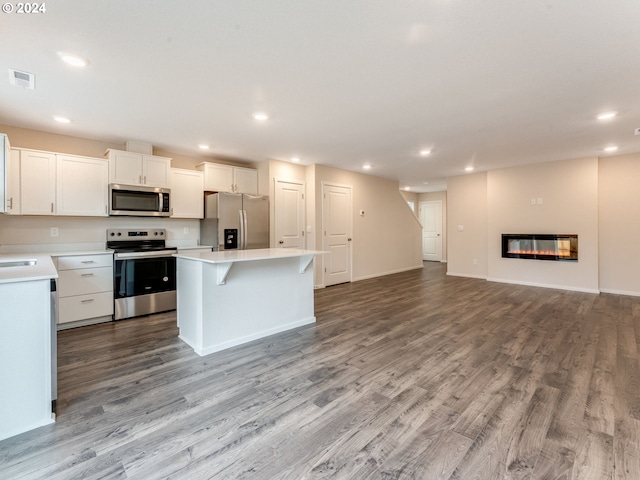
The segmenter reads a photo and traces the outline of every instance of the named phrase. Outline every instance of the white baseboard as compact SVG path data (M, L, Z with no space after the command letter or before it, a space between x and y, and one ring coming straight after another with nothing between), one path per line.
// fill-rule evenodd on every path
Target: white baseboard
M603 293L622 295L631 296L636 296L636 297L640 296L640 292L628 291L619 290L613 289L602 289L601 287L600 292Z
M491 278L487 278L487 281L520 285L537 287L555 289L580 292L587 293L599 294L601 290L597 289L593 289L563 285L559 285L549 284L534 282L518 281L507 279Z
M409 267L401 269L385 272L369 275L359 277L351 279L353 282L358 281L389 275L403 272L413 270L425 268L422 263L420 265L414 266Z
M445 274L449 276L462 277L478 279L487 280L487 276L468 274L464 273L448 272Z

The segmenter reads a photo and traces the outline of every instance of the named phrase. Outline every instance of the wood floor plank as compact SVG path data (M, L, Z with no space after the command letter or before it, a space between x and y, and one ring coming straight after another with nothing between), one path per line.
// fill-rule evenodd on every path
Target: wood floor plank
M443 264L426 262L423 269L315 290L316 323L201 358L177 338L175 312L62 331L59 336L59 409L57 423L0 442L0 480L70 479L255 479L395 479L560 480L593 479L638 480L640 474L640 297L563 291L447 276Z

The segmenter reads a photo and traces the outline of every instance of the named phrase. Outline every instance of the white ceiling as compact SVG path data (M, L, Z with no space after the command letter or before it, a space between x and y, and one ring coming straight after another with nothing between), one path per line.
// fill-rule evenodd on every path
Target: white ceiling
M208 155L242 160L289 159L298 155L304 164L316 163L357 171L369 162L371 174L395 179L416 191L443 190L446 177L463 174L469 164L479 171L520 164L603 155L604 146L619 145L616 154L640 151L640 137L632 133L640 124L640 0L394 0L191 0L187 2L161 0L47 1L45 14L0 14L0 67L6 80L0 82L0 123L118 143L135 139L178 153L199 156L198 143L212 145ZM9 84L9 67L36 74L36 90L27 90ZM60 61L57 51L75 52L91 60L87 69L73 69ZM612 121L597 121L596 114L612 110L619 113ZM251 117L256 110L268 112L270 120L259 123ZM53 114L71 117L70 125L55 124ZM422 158L417 152L430 147L432 155Z

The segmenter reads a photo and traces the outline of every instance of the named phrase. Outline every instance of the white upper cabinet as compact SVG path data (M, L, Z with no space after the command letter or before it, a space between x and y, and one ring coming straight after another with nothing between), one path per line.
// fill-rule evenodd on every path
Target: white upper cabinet
M231 166L227 165L205 162L198 165L196 168L204 173L204 191L227 192L257 194L258 190L258 185L257 170L248 168Z
M65 155L57 155L57 214L75 216L108 216L108 162L102 159Z
M11 149L7 165L7 187L6 196L7 214L21 214L20 191L20 150L15 149Z
M153 187L169 187L170 183L169 175L171 159L169 158L143 154L132 152L108 149L109 167L109 183L129 185L143 185Z
M147 155L143 155L143 175L144 185L155 187L170 187L170 173L171 159L169 158Z
M8 213L28 215L106 216L108 203L108 162L101 159L22 149L12 149L10 157L8 175Z
M233 167L227 165L204 162L206 163L199 164L196 168L203 172L204 172L204 190L211 191L232 192L233 184Z
M242 193L257 195L258 191L258 183L257 170L248 168L234 167L234 184L237 192Z
M203 218L204 214L204 174L199 171L180 169L171 169L170 173L171 177L171 184L172 218Z
M56 198L56 156L54 153L26 150L20 150L20 171L19 175L20 179L19 186L20 192L21 214L26 215L54 215L56 212L55 206Z

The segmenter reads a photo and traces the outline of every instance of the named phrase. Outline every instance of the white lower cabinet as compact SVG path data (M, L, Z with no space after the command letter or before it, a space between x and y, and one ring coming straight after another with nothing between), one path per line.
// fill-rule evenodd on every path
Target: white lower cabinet
M70 324L71 322L94 323L111 320L114 309L113 282L113 257L111 253L106 254L78 255L66 255L57 257L57 267L59 276L57 288L58 292L58 324Z

